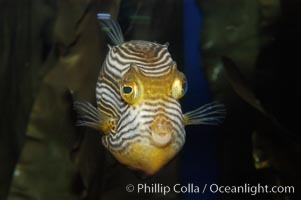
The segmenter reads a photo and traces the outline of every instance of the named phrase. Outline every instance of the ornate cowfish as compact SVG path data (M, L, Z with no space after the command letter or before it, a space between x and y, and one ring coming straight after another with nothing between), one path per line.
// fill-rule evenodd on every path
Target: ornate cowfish
M112 20L108 14L98 14L98 17L108 30L108 34L111 39L116 45L111 47L109 45L109 50L99 74L96 86L96 94L97 108L87 102L75 102L75 108L81 116L78 125L91 127L102 132L102 143L115 158L121 163L132 169L138 170L143 172L147 175L153 175L169 161L180 151L184 144L186 135L184 126L194 124L217 124L222 121L225 111L223 104L213 103L205 105L195 110L183 114L179 100L183 97L187 90L187 82L184 74L178 70L175 62L172 58L168 50L168 45L163 45L153 42L136 40L132 41L124 42L121 30L118 24Z

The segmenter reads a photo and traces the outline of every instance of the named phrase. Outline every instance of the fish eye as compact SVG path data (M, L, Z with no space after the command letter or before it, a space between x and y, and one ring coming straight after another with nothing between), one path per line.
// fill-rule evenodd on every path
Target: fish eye
M188 88L188 84L186 80L184 80L186 81L182 83L182 87L184 95L183 96L186 94Z
M133 90L131 86L123 86L123 93L126 94L130 94Z
M178 76L174 81L172 85L172 92L171 90L172 95L175 99L179 99L183 97L185 94L187 90L188 86L185 75L184 74L180 72Z
M127 103L131 105L138 103L142 96L143 90L142 84L137 71L135 68L130 68L130 70L121 77L120 84L120 94L123 100Z
M135 104L138 100L140 96L141 96L136 82L125 82L127 83L123 83L120 89L121 96L124 101L131 105Z
M141 96L141 89L139 86L139 82L138 82L135 80L123 80L123 81L120 86L120 93L123 100L127 103L131 105L132 105L138 102Z

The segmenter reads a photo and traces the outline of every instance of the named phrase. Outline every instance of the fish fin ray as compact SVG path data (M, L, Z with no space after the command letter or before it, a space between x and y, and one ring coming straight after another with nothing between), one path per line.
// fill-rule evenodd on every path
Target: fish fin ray
M185 125L195 125L199 124L212 125L219 125L223 123L226 113L225 105L217 102L213 102L204 105L194 110L188 112L183 115Z
M102 26L111 40L114 44L115 45L120 45L124 43L124 39L121 28L118 22L112 19L110 14L108 13L98 13L97 15L98 21L99 19Z
M96 108L91 104L89 102L85 102L75 101L73 107L74 105L74 110L76 111L78 118L76 124L78 126L86 126L97 130L104 131L104 127L108 127L106 125L108 122L113 120L111 117L105 114Z

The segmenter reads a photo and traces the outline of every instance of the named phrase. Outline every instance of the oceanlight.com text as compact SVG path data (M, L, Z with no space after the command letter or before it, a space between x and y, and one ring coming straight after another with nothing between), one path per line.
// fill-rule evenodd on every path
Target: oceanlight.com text
M227 194L248 194L252 195L262 194L266 194L270 193L275 194L287 193L287 194L296 192L294 186L276 186L262 185L259 183L256 185L252 185L245 183L244 185L236 186L226 186L213 183L214 184L209 184L199 185L191 183L185 184L176 184L171 186L158 183L146 184L148 183L141 183L136 185L128 184L125 188L127 192L135 192L139 194L143 193L144 194L161 194L165 195L171 192L180 193L185 194L183 193L187 193L196 194L201 193L203 194L208 192L212 193Z

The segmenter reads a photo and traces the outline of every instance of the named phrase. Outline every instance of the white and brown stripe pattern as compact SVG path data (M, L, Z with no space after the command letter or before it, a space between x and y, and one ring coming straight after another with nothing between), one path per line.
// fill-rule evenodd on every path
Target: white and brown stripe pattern
M170 97L146 100L137 105L129 105L123 101L119 90L121 77L129 70L131 64L135 64L143 75L149 77L160 77L169 73L172 69L173 61L166 45L162 45L155 43L143 41L130 41L119 45L111 47L99 76L96 89L97 104L99 109L110 116L117 118L117 124L116 133L103 136L103 144L111 151L116 151L120 152L126 149L133 142L139 142L149 144L149 138L151 134L149 127L155 116L160 115L171 122L176 136L173 144L175 149L179 150L185 142L185 133L181 108L179 102L175 99Z

